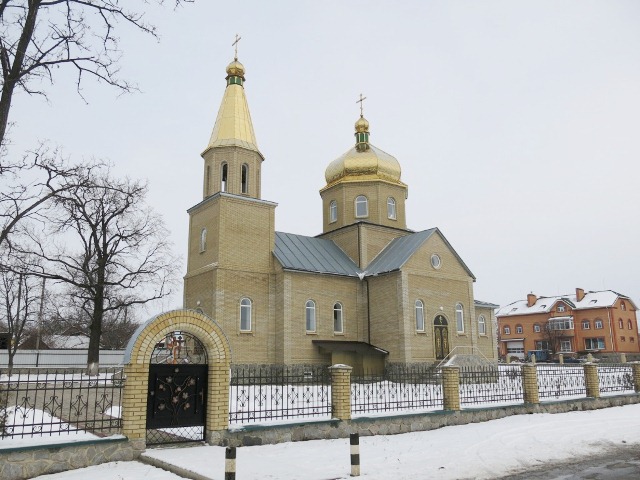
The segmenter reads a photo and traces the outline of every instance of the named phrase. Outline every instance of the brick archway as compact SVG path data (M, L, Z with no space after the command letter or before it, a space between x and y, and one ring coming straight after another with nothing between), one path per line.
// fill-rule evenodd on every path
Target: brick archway
M123 432L130 440L144 442L146 431L146 417L149 369L152 353L157 343L172 331L183 331L198 337L207 351L208 363L208 382L205 438L209 438L209 432L228 428L229 394L229 382L231 355L229 343L223 331L215 321L206 315L190 310L174 310L157 315L139 327L127 346L124 359L126 380L123 394L122 407Z

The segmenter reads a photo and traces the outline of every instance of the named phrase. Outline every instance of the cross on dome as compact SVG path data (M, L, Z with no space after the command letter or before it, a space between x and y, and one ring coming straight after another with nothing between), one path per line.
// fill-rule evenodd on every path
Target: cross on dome
M234 60L237 61L238 59L238 54L237 52L238 44L241 39L241 38L237 33L235 36L235 40L232 44L232 47L233 45L235 49L234 54Z
M364 100L368 97L363 97L362 93L361 92L359 100L356 101L356 103L360 103L360 117L363 117L363 104Z

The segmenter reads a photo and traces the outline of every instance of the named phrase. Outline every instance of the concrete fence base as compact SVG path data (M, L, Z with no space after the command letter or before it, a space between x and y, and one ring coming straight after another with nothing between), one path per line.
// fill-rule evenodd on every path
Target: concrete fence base
M113 439L109 438L79 442L7 448L0 444L0 479L5 480L23 480L46 474L50 474L115 461L129 461L139 457L144 448L144 442L134 442L122 437Z

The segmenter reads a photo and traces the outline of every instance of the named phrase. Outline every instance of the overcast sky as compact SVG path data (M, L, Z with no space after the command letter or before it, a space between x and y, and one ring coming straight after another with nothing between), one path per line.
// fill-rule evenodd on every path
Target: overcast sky
M246 90L258 144L265 158L262 168L262 198L277 202L276 230L312 236L322 232L321 189L326 166L354 144L353 125L359 114L357 96L363 92L372 143L400 160L403 181L408 184L407 223L415 231L438 226L476 276L475 298L504 305L531 292L541 295L571 294L577 286L589 290L612 289L640 300L640 194L638 187L640 152L640 9L639 1L322 1L255 1L217 2L198 0L179 9L149 7L147 18L160 29L160 42L120 25L123 53L121 77L137 82L142 93L121 96L107 86L86 82L83 92L89 104L78 97L68 75L61 71L47 101L22 94L13 98L12 154L17 154L47 138L62 147L74 159L95 157L112 161L119 175L149 179L149 203L164 215L177 250L186 259L188 208L202 200L203 161L200 156L208 141L225 87L225 67L233 58L232 40L240 33L239 59L246 67ZM181 307L181 293L159 307Z

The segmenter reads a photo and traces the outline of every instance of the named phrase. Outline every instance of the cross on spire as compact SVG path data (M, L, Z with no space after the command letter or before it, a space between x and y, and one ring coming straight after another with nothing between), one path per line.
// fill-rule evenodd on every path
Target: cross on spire
M361 92L359 100L356 101L356 103L360 103L360 116L363 117L363 101L368 97L363 97L362 93Z
M232 44L235 48L234 59L236 61L238 60L237 47L238 44L241 39L241 37L237 34L236 33L235 40Z

